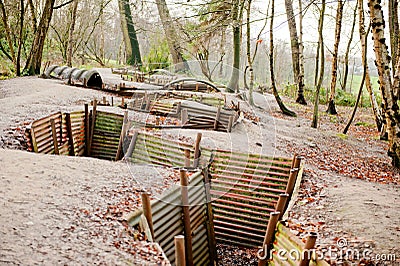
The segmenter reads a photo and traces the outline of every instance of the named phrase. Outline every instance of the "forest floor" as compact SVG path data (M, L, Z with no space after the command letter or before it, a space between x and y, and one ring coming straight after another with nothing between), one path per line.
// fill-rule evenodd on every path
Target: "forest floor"
M113 265L139 261L133 254L142 253L128 244L130 232L120 221L120 217L140 205L140 197L126 165L89 158L76 158L33 154L16 150L21 148L24 128L33 120L57 111L81 110L84 103L96 97L101 98L104 94L98 91L66 86L57 81L27 77L0 81L0 148L0 188L0 262L12 264L68 264L72 262L80 264L104 263ZM262 107L252 109L260 118L259 123L245 119L235 127L228 138L220 138L221 133L204 131L204 138L214 145L247 151L291 156L295 153L304 156L304 173L297 199L287 219L292 232L304 239L309 231L318 231L318 248L332 264L343 265L341 258L327 252L340 243L341 251L348 249L367 251L367 260L377 255L395 255L398 260L382 262L388 265L400 264L400 172L391 166L390 159L386 154L387 143L380 140L369 109L360 109L347 136L341 133L351 109L347 107L338 107L339 116L329 116L324 111L325 106L320 107L320 125L318 129L311 129L312 106L300 106L285 98L289 107L297 112L298 118L289 118L281 115L272 95L255 95L256 104ZM256 262L255 250L238 249L220 246L219 252L222 265L248 265ZM163 192L176 178L175 173L166 171L164 180L154 180L160 183L156 192ZM132 170L139 175L150 175L147 168L139 167ZM196 132L181 130L178 132L193 137ZM350 263L353 258L345 258ZM163 259L157 258L152 261L159 261Z

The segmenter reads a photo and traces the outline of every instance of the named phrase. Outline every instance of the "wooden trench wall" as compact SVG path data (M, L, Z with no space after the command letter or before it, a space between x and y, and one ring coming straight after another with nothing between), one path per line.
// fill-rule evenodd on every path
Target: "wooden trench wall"
M101 159L115 160L119 158L121 151L119 144L122 140L121 133L124 120L124 116L117 114L99 111L96 111L96 105L89 111L88 105L85 105L85 110L66 113L58 112L34 121L26 130L25 134L28 146L28 150L36 153L53 154L76 156L89 156Z
M194 265L213 265L217 260L215 242L254 248L264 246L272 214L278 211L280 220L287 208L294 191L295 185L301 177L301 157L287 158L243 153L220 149L201 148L201 134L191 143L173 140L165 136L141 132L126 132L127 116L105 112L97 111L95 105L91 111L85 104L85 110L68 113L57 112L33 122L27 132L29 150L40 153L80 156L84 155L104 159L118 160L122 158L135 164L150 164L165 167L179 168L188 177L187 186L176 186L158 199L151 202L151 223L153 227L153 239L159 243L169 260L175 263L175 254L174 237L179 234L185 235L185 245ZM291 235L287 228L275 221L274 236L271 243L278 248L292 247L301 250L306 248L295 236ZM131 216L128 222L133 226L144 212L142 211ZM268 264L279 265L279 258L273 256ZM122 147L126 135L128 148L123 156ZM327 265L322 262L312 262L316 265Z
M153 241L158 242L172 265L176 263L174 239L176 235L183 235L185 239L185 243L186 265L213 265L217 261L216 252L216 246L212 224L212 213L210 201L207 201L206 186L204 175L207 175L207 171L199 171L188 174L184 169L181 173L181 180L186 179L187 185L183 186L177 185L161 196L151 202L148 210L144 208L135 213L128 218L128 223L133 226L137 225L139 221L145 219L148 224L152 224L151 229Z

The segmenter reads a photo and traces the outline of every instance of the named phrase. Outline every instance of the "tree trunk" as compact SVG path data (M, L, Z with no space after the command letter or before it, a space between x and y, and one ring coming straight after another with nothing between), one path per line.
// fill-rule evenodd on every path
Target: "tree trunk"
M28 0L28 3L30 10L32 22L32 28L34 32L34 34L37 30L37 20L35 11L35 7L33 1L34 0Z
M12 62L15 68L17 68L16 63L16 57L10 29L8 21L8 15L7 15L3 1L4 0L0 0L0 7L2 15L2 20L4 27L5 35L9 49L9 54L12 60Z
M275 1L273 0L271 2L271 12L270 33L270 47L269 62L270 66L271 84L273 92L274 95L280 109L281 109L282 113L289 116L296 117L296 113L288 109L284 104L278 93L275 80L274 71L274 51L273 32L274 28L273 27L274 11Z
M183 72L189 70L189 67L186 61L183 57L183 52L182 48L180 44L180 37L179 39L175 28L174 23L171 17L165 0L156 0L156 3L158 11L163 27L167 41L168 45L175 69L175 71L179 72Z
M302 0L299 0L299 69L298 84L299 88L297 97L296 102L305 105L307 105L307 103L304 96L304 86L305 88L304 79L304 55L303 34L303 17Z
M356 22L357 9L357 5L356 3L353 14L353 19L352 26L349 39L347 45L345 53L344 64L344 75L343 79L342 86L341 85L343 91L346 91L347 86L347 82L349 69L349 56L351 44L353 40L355 26Z
M249 104L254 107L253 91L254 83L254 79L253 62L251 56L251 47L250 20L251 6L252 0L248 0L247 10L246 17L246 31L247 37L246 41L247 47L247 54L246 52L247 58L248 68L250 76L250 81L248 89L249 91ZM244 77L246 81L246 75Z
M391 79L389 56L388 49L385 43L384 28L385 25L382 8L380 4L380 0L369 0L369 7L372 26L372 31L374 39L374 48L376 60L376 64L378 72L382 97L383 112L384 122L387 128L389 146L388 150L388 154L392 159L393 166L400 167L400 142L398 134L399 116L397 100L394 94L394 87L399 85L400 65L396 65L395 81L393 86Z
M327 113L334 115L338 114L337 113L334 102L336 91L337 78L338 58L338 51L340 40L342 22L343 8L343 0L338 0L338 4L336 18L335 37L335 41L332 62L332 67L331 82L329 100L328 106Z
M39 74L40 72L42 57L43 49L50 23L52 17L55 0L46 0L42 15L33 42L25 67L24 71L27 71L30 75Z
M292 65L293 69L294 81L297 85L297 97L296 102L302 104L306 104L304 96L304 73L301 73L300 68L300 51L301 53L300 47L295 17L293 10L293 0L285 0L285 5L287 17L291 43Z
M366 58L362 58L363 64L366 64L364 65L365 73L365 84L370 97L370 101L378 131L381 131L382 127L382 116L381 111L376 100L376 99L372 86L369 73L368 60L367 62ZM359 20L359 32L362 51L362 56L366 55L366 52L363 51L367 49L366 46L366 37L367 33L365 30L364 11L363 4L363 0L359 0L357 1Z
M17 76L21 76L21 51L23 42L24 22L25 11L24 0L20 0L20 14L19 29L18 44L16 62L16 74Z
M360 35L360 38L364 38L360 40L362 45L362 50L363 70L363 74L357 97L357 99L352 113L346 126L343 131L343 134L347 134L349 127L350 129L351 124L353 121L361 98L365 80L367 72L367 48L366 50L367 43L367 39L369 30L368 28L367 32L362 35ZM359 0L357 1L361 1L363 0ZM362 30L364 30L363 27Z
M390 0L388 1L389 25L390 41L392 64L393 74L395 71L395 69L398 58L399 41L398 40L400 32L399 32L398 11L398 0Z
M73 35L75 27L76 22L76 18L78 3L79 2L78 0L74 0L74 2L72 6L71 7L71 19L70 26L68 34L67 55L67 65L70 67L72 67L72 63L73 51L74 44Z
M229 83L227 86L227 92L239 92L239 75L241 48L241 19L239 9L240 4L240 0L233 0L232 11L231 10L233 33L233 62L232 71Z
M325 11L325 0L322 0L321 4L320 15L318 23L318 33L319 37L318 42L318 48L321 50L317 51L317 53L320 57L321 58L316 61L319 62L320 60L320 68L319 66L320 71L318 81L316 87L315 98L314 103L313 118L312 122L311 127L316 128L318 127L319 104L319 99L320 91L322 84L324 76L325 66L324 39L323 41L323 30Z

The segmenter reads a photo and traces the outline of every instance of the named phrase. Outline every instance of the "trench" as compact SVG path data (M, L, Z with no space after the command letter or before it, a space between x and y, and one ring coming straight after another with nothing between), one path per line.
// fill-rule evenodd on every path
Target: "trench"
M189 183L185 192L179 184L171 188L163 196L159 196L148 205L147 209L141 209L129 215L126 219L130 226L147 234L147 239L155 241L168 259L173 264L177 262L174 241L175 235L185 235L185 251L189 254L187 263L197 265L213 265L218 262L217 243L254 249L263 245L271 213L278 211L284 213L288 209L290 199L295 193L295 186L301 181L300 158L280 158L257 154L250 154L218 149L211 149L201 146L201 132L194 141L178 141L140 130L130 130L131 123L128 119L127 112L123 115L97 110L97 103L91 109L87 103L83 110L68 113L58 112L35 121L27 128L28 150L39 153L75 156L85 156L114 161L123 159L132 164L144 164L177 169L181 170L181 184Z

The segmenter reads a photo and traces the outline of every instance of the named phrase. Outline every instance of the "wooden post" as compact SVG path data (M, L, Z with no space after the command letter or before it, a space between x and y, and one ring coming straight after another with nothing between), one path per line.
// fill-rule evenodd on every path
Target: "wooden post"
M194 152L194 156L193 167L196 168L199 166L200 156L200 144L202 136L202 133L197 133L197 135L195 143Z
M38 153L38 148L36 139L34 127L30 127L32 128L30 129L32 142L33 150L36 153Z
M156 116L155 124L158 126L160 125L160 117L158 116Z
M133 152L136 144L136 142L138 135L138 131L135 131L133 136L132 137L129 147L124 157L126 159L132 157Z
M107 101L106 102L106 98L107 97L103 96L103 104L106 105Z
M214 227L214 222L213 224L214 219L212 206L210 188L211 190L211 183L210 176L207 168L202 169L202 174L204 178L205 191L206 201L206 227L208 239L208 243L210 252L210 255L211 265L215 265L218 264L217 261L218 255L217 257L216 246L215 234Z
M175 253L175 265L178 266L184 266L186 265L185 252L185 240L183 235L178 235L174 237Z
M181 121L182 125L186 124L188 120L188 114L187 109L183 108L181 111Z
M84 106L85 114L84 121L84 125L85 143L85 156L88 156L88 151L90 135L90 129L89 112L88 105L87 102Z
M214 125L213 129L216 130L217 130L218 126L219 118L220 120L221 107L218 107L216 114Z
M68 139L69 153L70 156L75 156L74 143L72 131L72 125L70 115L70 113L66 113L65 115L66 123L66 127Z
M275 211L280 212L279 220L280 219L281 219L285 211L286 204L289 197L289 194L283 193L279 195L279 198L277 204L275 208Z
M122 152L123 148L123 144L126 134L126 133L128 129L128 111L125 111L124 113L123 124L121 130L119 142L117 151L115 159L115 161L119 160L121 157Z
M229 119L228 124L227 131L229 134L232 130L233 123L234 117L235 116L230 116Z
M302 253L302 259L299 264L299 266L308 266L313 254L314 250L315 242L316 244L317 235L315 232L311 232L307 239L306 243L305 244L304 249Z
M112 95L111 98L111 106L114 106L114 100Z
M123 109L125 105L125 101L123 96L121 99L121 106Z
M54 149L54 154L59 155L59 150L58 146L57 135L55 126L55 122L54 119L50 119L52 134Z
M179 114L181 111L181 102L179 102L177 103L176 114Z
M293 192L297 177L298 169L299 168L294 168L290 170L290 172L288 182L287 184L285 193L289 194L289 196L290 198Z
M185 159L184 160L184 166L185 168L189 168L190 166L190 151L189 149L185 149L184 152Z
M301 162L303 158L302 156L296 156L294 163L293 168L297 168L300 169Z
M143 210L143 213L147 220L153 241L155 242L154 230L153 223L151 206L150 199L150 194L145 192L141 194Z
M270 248L274 238L275 230L278 220L280 213L278 212L271 212L270 217L265 235L264 238L262 250L263 248L263 251L260 257L265 257L265 259L259 258L258 262L258 266L266 266L267 264L267 260L269 257Z
M90 132L89 142L88 149L88 156L92 155L91 154L91 149L93 138L95 126L96 119L97 105L97 100L95 99L93 103L92 118Z
M188 182L187 171L182 169L181 171L180 169L180 176L181 192L183 220L184 229L186 258L186 265L189 266L193 266L192 242L191 228L190 219L189 205L188 186Z
M292 161L291 168L296 168L294 166L297 155L297 153L294 153Z

